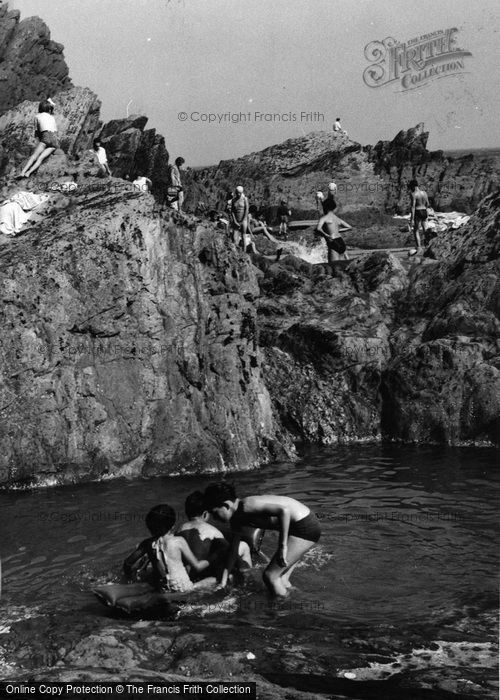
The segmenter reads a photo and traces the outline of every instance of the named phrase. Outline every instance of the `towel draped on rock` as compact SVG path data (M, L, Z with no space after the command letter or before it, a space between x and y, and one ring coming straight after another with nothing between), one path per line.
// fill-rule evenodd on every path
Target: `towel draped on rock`
M14 236L22 230L22 228L29 219L34 210L47 201L49 198L49 194L37 194L30 192L22 191L16 193L3 202L0 207L0 232L9 236Z

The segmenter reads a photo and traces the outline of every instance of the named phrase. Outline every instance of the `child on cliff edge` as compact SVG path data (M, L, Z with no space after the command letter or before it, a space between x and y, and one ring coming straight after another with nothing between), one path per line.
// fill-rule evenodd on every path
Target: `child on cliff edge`
M238 549L244 527L261 528L278 531L279 535L278 549L263 574L263 579L270 592L278 596L285 596L291 586L290 577L299 560L320 540L321 530L317 517L306 505L290 497L273 495L252 496L239 499L233 486L224 482L209 485L205 491L205 505L214 517L230 524L234 534L220 584L225 588L230 573L235 564L238 554Z

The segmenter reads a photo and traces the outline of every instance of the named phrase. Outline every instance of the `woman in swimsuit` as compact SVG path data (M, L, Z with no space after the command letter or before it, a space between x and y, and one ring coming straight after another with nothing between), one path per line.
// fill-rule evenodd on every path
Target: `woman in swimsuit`
M224 482L208 486L205 492L206 507L216 519L230 523L234 535L221 582L223 588L227 583L228 577L236 561L242 528L247 526L279 531L278 549L263 574L263 580L271 592L284 597L290 587L290 574L304 554L318 542L321 534L320 526L316 516L306 505L290 497L270 495L255 496L239 499L231 485Z

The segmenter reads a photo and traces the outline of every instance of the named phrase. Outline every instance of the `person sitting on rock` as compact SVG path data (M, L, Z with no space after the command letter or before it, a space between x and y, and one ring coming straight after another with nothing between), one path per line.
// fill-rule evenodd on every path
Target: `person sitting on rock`
M339 132L343 134L347 135L347 132L343 129L341 125L340 119L341 118L337 117L334 124L333 129L334 132Z
M427 233L425 224L428 214L427 209L429 206L429 202L427 194L423 189L419 188L417 180L411 180L408 185L411 198L411 206L410 227L412 227L416 248L415 255L421 248L421 241L418 229L421 226L424 238L424 242L427 243Z
M137 176L132 183L134 187L144 193L150 193L152 186L152 181L148 178L144 176Z
M220 586L225 587L228 581L228 577L237 559L239 545L244 527L262 528L279 531L278 549L263 574L263 580L272 593L279 596L285 596L290 586L290 575L304 554L318 542L321 532L317 517L306 505L290 497L273 495L252 496L240 499L236 495L235 488L230 484L222 482L209 485L205 491L206 506L215 518L230 524L233 531L233 538L223 573Z
M57 135L57 127L55 119L53 115L55 105L52 100L49 98L39 103L39 110L35 120L35 134L40 141L21 171L18 177L23 178L28 177L35 172L46 159L59 147L59 143Z
M125 561L123 567L127 576L131 577L135 572L144 570L145 555L152 566L155 586L161 589L176 592L185 592L197 589L208 588L217 585L214 577L204 578L194 583L189 577L186 566L199 573L208 569L210 563L207 559L200 560L194 555L185 538L173 534L176 518L175 511L168 504L160 504L151 509L146 517L146 524L152 536L142 541L136 549Z
M222 565L229 546L228 542L220 530L209 523L210 515L205 505L204 493L196 490L186 498L185 505L185 511L188 521L179 527L176 534L185 539L194 555L198 560L206 560L210 561L210 567L202 574L220 576L222 572ZM248 567L252 568L252 563L249 545L245 542L241 542L239 550L240 561ZM191 580L198 580L199 573L187 566Z
M95 139L93 143L93 148L96 155L99 166L99 175L105 175L112 176L108 163L106 151L102 145L100 139Z

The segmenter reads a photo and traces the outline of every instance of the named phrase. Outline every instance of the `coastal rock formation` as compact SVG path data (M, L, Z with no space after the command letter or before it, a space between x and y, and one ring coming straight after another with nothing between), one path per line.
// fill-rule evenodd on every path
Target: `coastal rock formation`
M305 443L325 444L380 438L380 385L382 373L390 358L390 328L393 316L393 297L407 285L407 276L403 267L395 257L386 253L377 253L352 264L341 278L330 276L327 266L309 264L292 257L285 257L282 263L269 268L260 283L262 295L258 305L261 344L264 350L266 379L276 410L283 424L298 441Z
M407 184L413 178L417 178L427 190L432 206L441 211L455 210L471 213L482 199L500 184L500 159L495 156L480 157L471 155L455 158L445 156L442 151L429 152L426 147L428 135L422 123L413 128L399 132L392 141L380 141L374 146L363 147L343 134L331 132L317 132L279 144L234 160L222 161L216 166L189 172L187 205L193 210L197 208L224 208L225 194L239 184L243 185L252 203L265 210L269 219L273 220L280 198L286 199L296 219L308 218L316 214L314 194L333 180L337 183L342 212L350 215L360 213L364 216L375 211L406 213L409 207Z
M7 3L0 3L0 115L25 100L39 100L71 87L71 81L68 76L68 69L63 56L63 46L51 40L49 29L39 17L32 17L20 21L20 14L18 10L9 10Z
M155 129L144 130L148 120L146 116L136 115L126 118L113 120L104 125L100 134L103 145L106 149L110 166L114 176L133 180L138 176L145 176L151 179L153 183L153 193L159 203L164 201L166 188L169 183L169 154L166 148L164 137L156 133Z
M0 255L2 338L0 397L0 481L66 481L98 478L104 475L171 473L250 468L269 460L293 454L292 444L280 436L261 375L254 302L258 292L255 270L246 256L229 247L219 233L197 222L185 223L158 209L152 196L140 193L127 182L115 180L104 184L97 180L79 188L67 209L52 212L26 234L3 245Z
M500 291L498 253L500 246L500 197L497 193L486 198L468 224L455 232L452 238L434 243L434 254L441 259L411 265L408 271L394 256L380 251L351 262L339 276L331 277L323 265L311 265L287 256L281 262L264 268L258 305L260 337L265 359L265 377L277 415L295 440L305 443L327 444L379 437L408 442L428 442L454 444L473 442L499 443L500 430L500 366L498 340L500 336Z
M93 92L87 88L73 87L54 96L56 118L60 143L60 148L40 168L37 178L49 178L58 173L59 166L67 166L68 162L64 155L77 156L87 149L91 147L93 135L98 127L101 102ZM38 109L38 102L26 101L0 116L0 133L2 137L2 151L0 175L10 176L31 153L38 141L35 136L34 122Z
M500 442L500 361L498 340L500 336L500 291L499 268L500 234L500 195L498 191L484 200L467 225L443 239L437 239L432 249L439 262L415 268L410 276L409 285L399 300L392 337L393 355L383 376L382 393L384 400L382 417L383 431L387 437L410 441L457 443L471 441Z

